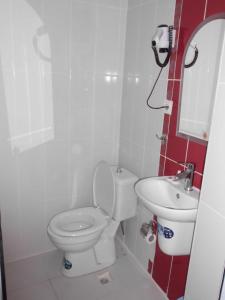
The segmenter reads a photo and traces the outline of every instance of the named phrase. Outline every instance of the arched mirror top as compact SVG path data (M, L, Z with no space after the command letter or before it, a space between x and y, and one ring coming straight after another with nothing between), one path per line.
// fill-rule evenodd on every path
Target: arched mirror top
M183 61L183 75L180 93L180 101L177 128L177 134L201 142L206 143L209 137L211 121L216 89L218 81L218 76L221 63L221 56L224 46L225 24L225 19L219 18L204 21L197 29L190 40L186 48Z

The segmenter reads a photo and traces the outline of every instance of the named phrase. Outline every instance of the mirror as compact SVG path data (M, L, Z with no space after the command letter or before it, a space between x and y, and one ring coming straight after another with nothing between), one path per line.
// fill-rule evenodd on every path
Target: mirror
M184 67L183 78L183 85L180 94L180 110L178 120L178 135L192 137L199 140L207 141L209 134L213 107L218 74L218 71L224 35L225 25L225 19L218 19L209 22L200 28L189 43L184 61L184 65L189 66L193 61L195 63L189 67ZM198 51L198 54L195 62L195 57L196 47Z

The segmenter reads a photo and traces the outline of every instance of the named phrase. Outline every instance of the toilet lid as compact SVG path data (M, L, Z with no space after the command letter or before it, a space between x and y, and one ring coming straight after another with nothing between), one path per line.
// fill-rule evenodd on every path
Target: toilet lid
M112 217L114 209L115 201L115 185L113 177L113 174L109 164L104 161L100 161L96 167L93 180L93 195L94 205L100 207L108 216Z

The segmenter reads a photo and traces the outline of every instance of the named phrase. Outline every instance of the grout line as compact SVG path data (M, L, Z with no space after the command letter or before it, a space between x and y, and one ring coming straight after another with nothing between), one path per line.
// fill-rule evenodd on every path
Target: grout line
M159 155L162 156L165 160L166 158L166 156L162 154Z
M182 80L181 79L169 78L168 77L168 81L170 81L181 82Z
M182 15L183 9L183 0L182 1L180 12L179 22L178 25L179 23L178 27L177 40L177 45L175 58L174 71L173 76L175 81L176 79L175 80L176 74L176 68L177 64L178 50L179 43L180 33L180 27Z
M164 158L163 168L162 173L164 177L165 169L166 161L166 157L164 157Z
M165 158L170 161L179 165L183 165L174 160L166 156Z
M171 261L170 266L170 270L168 280L168 285L166 290L166 294L168 294L170 282L170 280L172 272L173 260L174 256L173 255Z
M187 157L189 148L189 144L190 140L188 139L187 138L187 143L185 157L185 164L187 161Z
M166 160L168 160L176 164L183 166L182 162L181 164L178 162L164 155L160 154L160 156L161 156ZM201 173L197 171L193 172L201 176L203 176L203 173Z
M58 296L58 295L55 289L54 288L54 287L50 279L48 279L49 284L53 292L53 293L55 296L57 300L61 300Z
M204 15L203 20L206 18L207 7L208 5L208 0L206 0L205 5Z
M167 130L167 140L165 148L165 157L167 156L167 152L169 137L169 133L170 133L169 129L170 129L171 116L170 114L169 118ZM174 85L174 82L173 81L171 97L173 99L171 99L173 102ZM164 176L165 170L166 159L164 161L163 174ZM167 89L168 87L169 81L167 84Z
M197 171L193 172L198 175L203 176L203 175L204 174Z

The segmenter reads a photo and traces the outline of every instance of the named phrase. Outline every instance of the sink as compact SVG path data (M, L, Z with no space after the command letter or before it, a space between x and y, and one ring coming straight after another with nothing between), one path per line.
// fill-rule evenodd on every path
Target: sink
M188 222L195 221L197 213L199 194L199 192L196 188L191 191L185 191L183 181L175 181L174 177L168 176L170 177L164 176L166 177L154 177L142 179L137 182L135 186L135 191L138 196L143 202L143 203L151 212L157 216L173 221Z
M152 212L152 214L157 216L158 230L158 234L157 236L160 249L168 255L186 255L190 254L198 206L199 190L193 188L193 191L184 191L184 181L182 180L176 181L174 176L164 176L162 177L155 177L140 179L135 185L135 191L145 207Z

